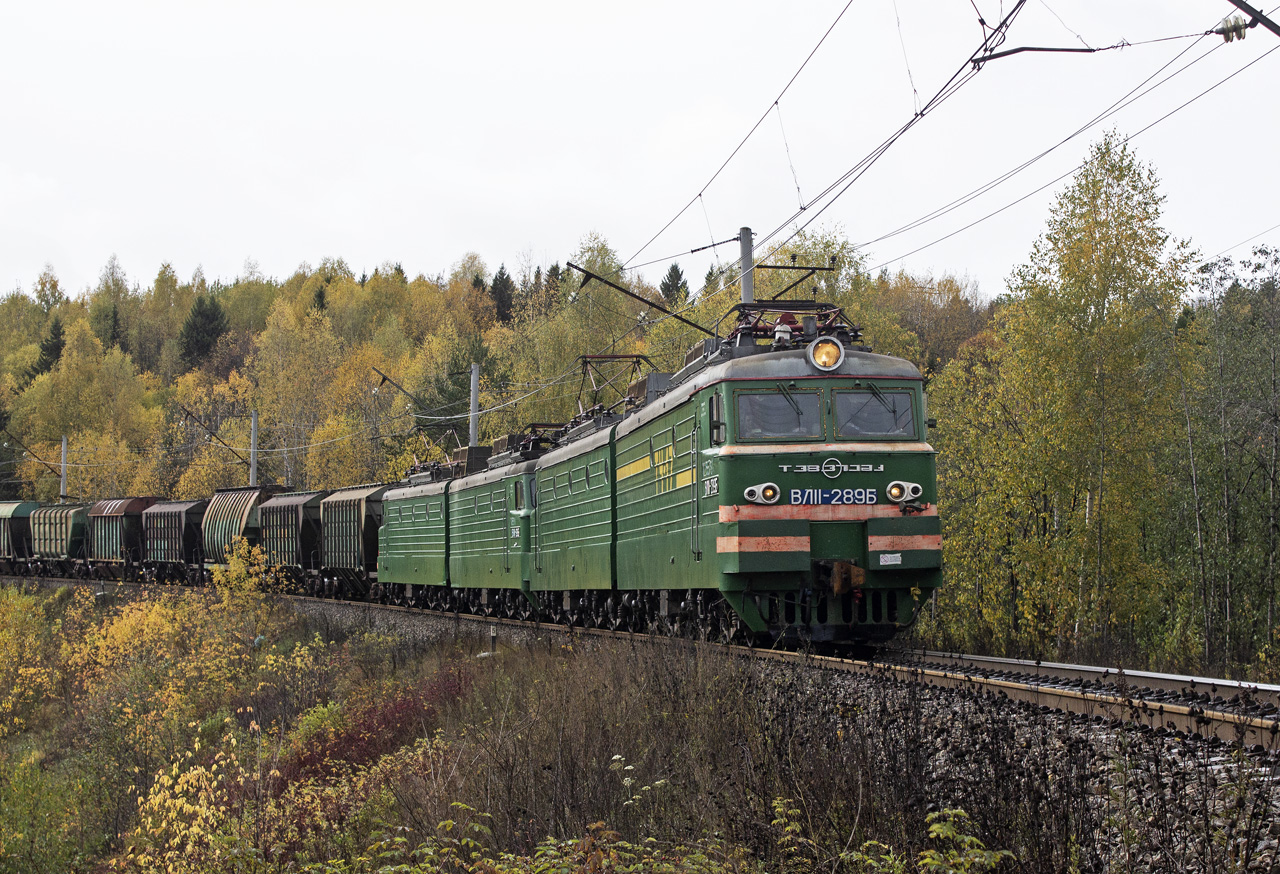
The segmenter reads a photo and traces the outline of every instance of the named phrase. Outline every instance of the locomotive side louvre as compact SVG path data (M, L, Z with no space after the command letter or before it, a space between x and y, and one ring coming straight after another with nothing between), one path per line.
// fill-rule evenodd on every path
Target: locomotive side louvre
M449 541L449 579L455 588L510 587L521 588L521 578L512 574L513 566L509 533L508 491L503 478L503 471L499 469L453 481L447 493Z
M37 502L0 502L0 569L10 573L17 572L24 565L31 555L31 536L30 517L32 512L40 506Z
M618 589L633 590L716 588L720 582L712 562L704 562L708 539L714 552L717 500L704 501L699 467L706 441L706 425L699 418L700 397L685 390L631 417L616 428L616 474Z
M612 590L615 577L615 544L613 427L606 428L546 454L537 463L532 537L533 591Z
M414 585L443 586L449 583L448 553L447 496L451 481L414 483L412 479L408 485L389 489L384 493L382 525L379 531L378 558L378 580L381 585Z

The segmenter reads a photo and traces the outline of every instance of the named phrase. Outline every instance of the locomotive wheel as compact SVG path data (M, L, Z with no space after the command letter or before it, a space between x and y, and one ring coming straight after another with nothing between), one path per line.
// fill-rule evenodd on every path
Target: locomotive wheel
M718 642L728 645L748 644L748 629L738 616L730 612L730 615L721 617L719 624Z
M588 595L584 593L575 601L574 624L583 628L591 629L597 627L597 618L595 608Z
M540 611L536 610L528 598L522 592L515 595L517 600L516 605L516 617L523 621L532 621L539 615Z

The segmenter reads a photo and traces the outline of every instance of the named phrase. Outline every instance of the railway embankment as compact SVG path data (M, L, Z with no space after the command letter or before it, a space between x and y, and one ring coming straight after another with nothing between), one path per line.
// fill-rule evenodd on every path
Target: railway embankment
M0 870L78 870L110 858L135 871L163 863L175 870L227 871L234 853L290 871L343 858L346 871L374 870L374 853L457 852L463 836L482 857L573 854L588 846L673 860L709 859L707 870L858 870L875 841L911 861L922 851L962 852L956 843L928 837L931 816L1014 856L1008 870L1270 870L1275 865L1280 795L1275 757L1246 747L1036 706L989 691L928 685L881 672L854 674L812 657L789 662L679 641L601 637L329 602L285 602L244 592L154 590L104 599L89 587L31 596L4 589L6 632L46 661L45 682L7 711L24 722L0 741L0 777L6 790Z

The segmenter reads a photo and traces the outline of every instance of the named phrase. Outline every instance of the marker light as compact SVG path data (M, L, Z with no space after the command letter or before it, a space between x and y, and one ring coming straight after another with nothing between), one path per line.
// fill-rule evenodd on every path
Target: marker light
M889 484L885 492L887 497L894 502L899 502L907 500L912 500L920 497L922 493L922 487L918 484L900 481L894 481Z
M774 504L778 501L780 494L780 489L775 483L762 483L764 484L754 485L745 489L744 494L745 499L750 502L769 505Z
M834 339L827 337L818 340L807 347L807 356L811 364L820 370L827 372L837 369L844 361L845 353L842 344Z

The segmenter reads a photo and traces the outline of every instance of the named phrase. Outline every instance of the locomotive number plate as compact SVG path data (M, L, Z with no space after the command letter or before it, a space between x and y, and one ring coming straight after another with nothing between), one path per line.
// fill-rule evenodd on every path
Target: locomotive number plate
M877 489L852 488L818 489L790 489L790 504L795 505L859 505L876 504L878 499Z

